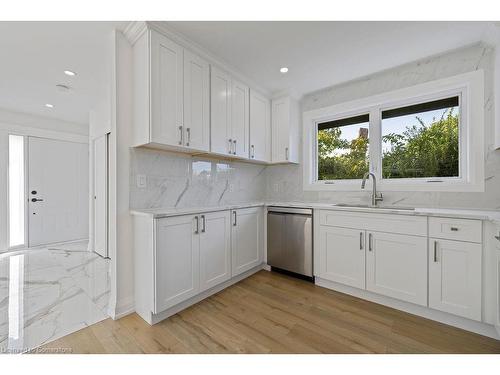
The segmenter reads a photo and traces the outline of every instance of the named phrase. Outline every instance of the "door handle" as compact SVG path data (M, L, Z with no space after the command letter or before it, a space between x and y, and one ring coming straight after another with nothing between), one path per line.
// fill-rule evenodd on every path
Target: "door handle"
M196 221L195 232L193 233L198 234L199 232L199 217L197 216L195 216L195 223Z
M236 226L237 224L237 215L236 211L233 211L233 226Z
M34 202L39 202L44 200L42 199L32 198L31 201Z
M360 250L363 250L363 232L360 232L360 240L359 247L360 245Z
M201 217L202 223L202 227L201 232L204 233L205 233L206 229L206 222L205 215L202 215Z
M236 150L237 140L233 140L234 148L233 154L236 155L237 154Z
M191 132L189 126L187 129L186 127L187 139L186 146L189 146L191 139Z
M372 233L369 233L369 239L368 243L369 251L371 252L373 250L372 245Z
M434 241L434 261L435 263L438 262L437 255L437 248L438 244L437 241Z
M183 126L180 126L178 127L180 135L179 145L182 145L183 141Z

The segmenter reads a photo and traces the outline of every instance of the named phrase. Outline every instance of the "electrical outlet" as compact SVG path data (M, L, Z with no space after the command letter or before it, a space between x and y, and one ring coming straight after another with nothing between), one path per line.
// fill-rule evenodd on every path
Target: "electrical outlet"
M234 191L234 184L230 183L228 187L228 191L229 193L233 193Z
M136 177L136 184L138 188L146 188L147 186L147 179L146 175L142 174L138 174Z

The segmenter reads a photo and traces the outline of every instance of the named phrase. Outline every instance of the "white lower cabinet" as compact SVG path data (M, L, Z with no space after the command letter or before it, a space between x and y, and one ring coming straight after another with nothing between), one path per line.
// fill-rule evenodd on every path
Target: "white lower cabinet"
M320 226L319 231L319 240L317 243L317 249L315 253L315 276L332 281L363 289L365 288L365 231L361 230L345 228L324 226Z
M154 267L154 309L155 313L165 310L196 295L200 291L199 272L199 251L200 243L197 228L198 217L189 215L168 218L158 219L156 225L156 237Z
M482 295L481 290L482 276L482 244L475 243L429 238L429 307L475 320L481 320L481 307Z
M222 211L199 215L199 239L200 243L199 247L200 259L200 292L207 290L231 278L231 240L230 211Z
M262 208L251 208L232 210L231 238L232 260L232 276L238 275L257 266L263 262L264 219Z
M366 279L366 289L379 294L425 306L427 305L427 238L423 237L376 232L367 232Z

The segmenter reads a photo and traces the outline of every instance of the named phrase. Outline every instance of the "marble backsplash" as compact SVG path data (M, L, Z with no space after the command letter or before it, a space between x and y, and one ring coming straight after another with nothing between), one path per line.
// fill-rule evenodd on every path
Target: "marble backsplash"
M265 200L266 192L266 181L265 166L246 163L213 159L168 152L145 149L131 149L130 202L130 208L134 209L147 208L205 206L210 206ZM138 187L137 180L142 174L146 179L146 187Z
M471 193L422 192L384 192L384 204L419 207L444 207L500 209L500 150L494 150L493 71L494 56L492 49L487 46L478 44L394 68L354 81L349 82L306 95L301 102L303 112L316 109L421 83L480 69L484 69L485 79L485 192ZM267 200L277 200L324 202L369 203L370 191L336 192L326 192L306 191L302 190L302 165L278 166L267 167Z

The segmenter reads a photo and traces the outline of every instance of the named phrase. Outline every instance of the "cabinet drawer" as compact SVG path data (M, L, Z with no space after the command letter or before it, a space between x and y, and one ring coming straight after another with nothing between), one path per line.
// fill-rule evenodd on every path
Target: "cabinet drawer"
M427 236L427 218L421 216L390 214L368 213L351 212L336 210L321 210L319 217L321 225L368 230L371 231L386 232L398 234L407 234L421 236Z
M466 219L460 219L436 217L429 217L429 236L431 237L447 239L480 243L482 240L482 223L480 220Z

